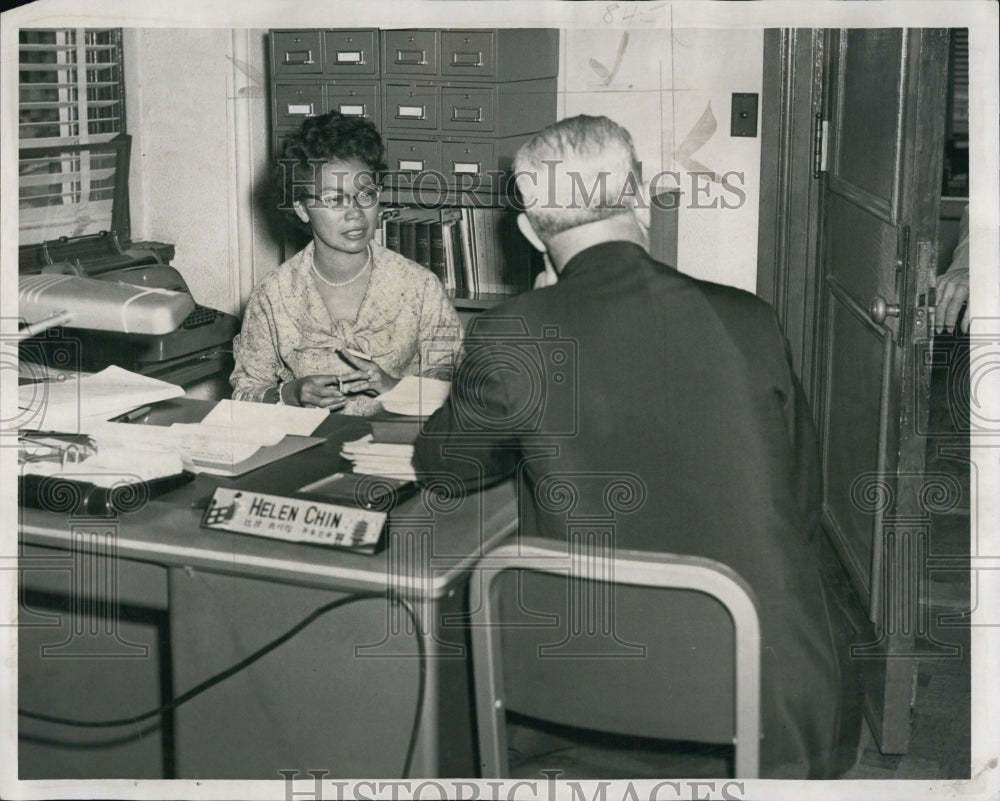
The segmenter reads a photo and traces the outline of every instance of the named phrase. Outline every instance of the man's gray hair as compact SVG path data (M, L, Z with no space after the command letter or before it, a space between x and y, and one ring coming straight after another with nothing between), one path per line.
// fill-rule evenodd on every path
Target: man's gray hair
M640 200L641 170L630 134L621 126L604 116L578 115L555 123L535 135L519 149L514 161L516 184L532 226L542 239L581 225L625 213Z

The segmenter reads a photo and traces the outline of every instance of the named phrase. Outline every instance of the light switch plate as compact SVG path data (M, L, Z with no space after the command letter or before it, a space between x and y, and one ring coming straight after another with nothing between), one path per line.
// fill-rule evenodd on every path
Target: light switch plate
M758 93L733 93L731 107L731 137L757 137L758 104Z

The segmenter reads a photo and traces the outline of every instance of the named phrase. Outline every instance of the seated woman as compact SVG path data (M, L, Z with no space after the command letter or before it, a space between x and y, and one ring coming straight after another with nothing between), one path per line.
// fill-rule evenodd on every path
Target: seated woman
M253 290L243 318L242 330L234 341L235 369L231 378L234 400L322 407L355 415L369 415L381 409L374 396L393 387L404 375L421 375L450 379L461 349L461 323L439 279L427 269L371 241L378 222L379 172L384 169L382 140L372 123L333 112L306 120L298 131L285 141L278 172L279 194L302 222L311 226L312 242L265 277Z

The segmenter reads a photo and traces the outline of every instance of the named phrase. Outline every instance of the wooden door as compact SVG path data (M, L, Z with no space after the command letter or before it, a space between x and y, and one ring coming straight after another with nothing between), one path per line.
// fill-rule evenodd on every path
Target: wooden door
M824 520L874 624L875 639L855 646L852 655L865 661L866 685L865 712L880 747L886 753L905 753L909 737L909 716L918 655L925 646L919 601L922 561L926 553L929 516L921 509L929 376L926 358L928 335L928 290L935 274L937 226L944 133L948 31L924 29L828 30L825 74L826 174L822 190L822 297L817 342L817 412L824 462Z

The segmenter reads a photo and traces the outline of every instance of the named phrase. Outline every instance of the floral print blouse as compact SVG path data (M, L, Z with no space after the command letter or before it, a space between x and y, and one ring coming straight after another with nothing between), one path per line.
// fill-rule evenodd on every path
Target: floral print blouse
M253 288L244 316L241 331L234 341L235 369L231 377L233 399L262 402L265 391L281 382L311 375L337 375L356 370L337 351L345 347L366 352L381 369L396 379L410 374L449 379L460 356L463 327L438 277L420 265L373 242L373 262L368 286L354 321L332 320L319 294L311 268L315 244L311 243L276 269ZM373 397L365 395L351 396L341 413L370 416L382 408Z

